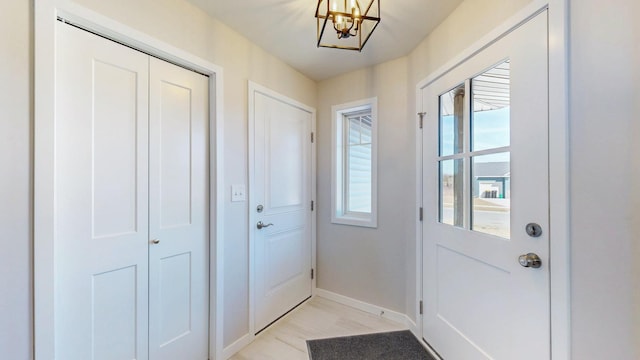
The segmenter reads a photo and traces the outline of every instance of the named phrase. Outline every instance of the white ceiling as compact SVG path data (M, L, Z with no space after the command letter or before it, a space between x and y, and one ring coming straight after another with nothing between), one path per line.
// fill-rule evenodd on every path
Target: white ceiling
M380 0L381 22L361 52L316 47L316 20L314 16L318 0L188 0L225 24L314 80L321 80L364 67L380 63L406 55L455 9L464 0Z

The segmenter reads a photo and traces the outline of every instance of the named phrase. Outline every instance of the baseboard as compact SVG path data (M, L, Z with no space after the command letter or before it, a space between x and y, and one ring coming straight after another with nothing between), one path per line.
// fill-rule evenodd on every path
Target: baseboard
M316 290L316 296L322 297L366 312L375 315L409 326L406 322L408 318L404 314L362 301L355 299L326 290L318 288Z
M234 342L230 345L223 349L222 354L222 360L226 360L228 359L238 352L243 348L251 343L255 337L250 334L246 334Z
M411 332L419 339L421 338L421 335L417 325L408 315L404 315L405 317L405 323L408 327Z

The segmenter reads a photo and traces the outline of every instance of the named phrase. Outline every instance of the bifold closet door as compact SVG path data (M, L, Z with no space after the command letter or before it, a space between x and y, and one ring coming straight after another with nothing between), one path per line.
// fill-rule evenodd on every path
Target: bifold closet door
M82 360L148 359L148 226L149 220L148 191L148 72L149 56L65 24L57 23L56 64L55 169L55 212L56 222L54 245L55 279L55 359Z
M205 360L208 354L208 124L208 78L60 22L56 28L56 86L55 149L55 224L54 256L55 268L55 358L67 360L172 359Z
M154 360L169 360L184 359L203 360L208 358L208 200L208 125L208 78L199 74L154 58L150 58L150 202L150 244L149 255L150 277L149 300L150 323L149 336L150 358Z

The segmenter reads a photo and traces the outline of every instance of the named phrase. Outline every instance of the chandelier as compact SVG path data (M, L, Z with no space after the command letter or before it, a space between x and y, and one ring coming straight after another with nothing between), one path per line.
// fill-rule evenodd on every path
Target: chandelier
M361 51L369 39L372 33L380 22L380 0L361 0L367 4L362 8L359 0L318 0L315 16L317 20L317 47L322 47ZM328 23L334 28L331 32L331 27L327 28Z

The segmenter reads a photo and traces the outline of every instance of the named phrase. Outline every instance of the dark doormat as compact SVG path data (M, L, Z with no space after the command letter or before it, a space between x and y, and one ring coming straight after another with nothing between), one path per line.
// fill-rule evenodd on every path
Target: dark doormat
M419 342L409 330L401 331L379 333L363 335L331 338L314 340L307 340L307 344L309 351L310 360L435 360Z

